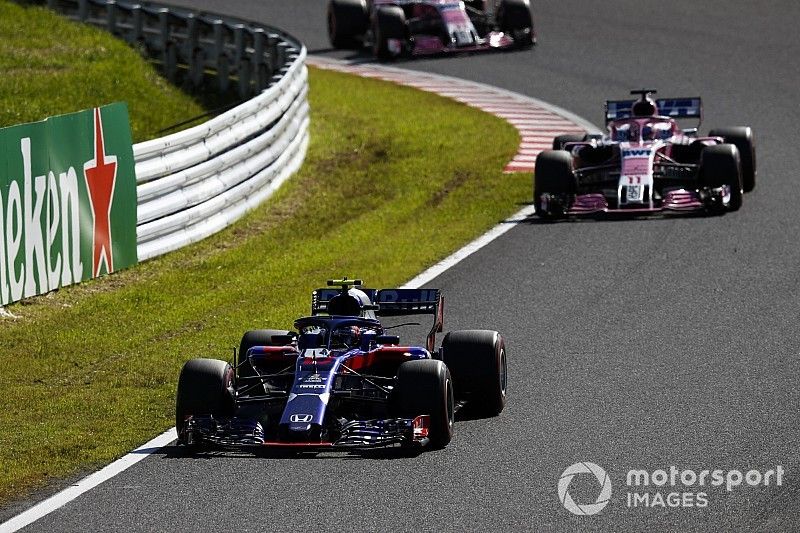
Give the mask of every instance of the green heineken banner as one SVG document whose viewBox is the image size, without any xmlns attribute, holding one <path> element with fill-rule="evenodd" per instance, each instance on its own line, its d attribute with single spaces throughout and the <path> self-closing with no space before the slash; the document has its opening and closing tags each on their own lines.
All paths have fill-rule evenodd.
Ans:
<svg viewBox="0 0 800 533">
<path fill-rule="evenodd" d="M 127 108 L 123 102 L 103 107 L 51 118 L 44 121 L 0 129 L 0 306 L 5 304 L 127 267 L 137 262 L 136 243 L 136 188 L 131 136 Z"/>
</svg>

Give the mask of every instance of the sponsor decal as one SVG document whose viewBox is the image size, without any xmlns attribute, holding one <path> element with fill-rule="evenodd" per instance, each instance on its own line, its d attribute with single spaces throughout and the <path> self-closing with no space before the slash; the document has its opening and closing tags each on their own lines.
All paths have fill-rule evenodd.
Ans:
<svg viewBox="0 0 800 533">
<path fill-rule="evenodd" d="M 114 104 L 104 107 L 51 118 L 41 122 L 0 129 L 0 267 L 0 306 L 117 270 L 136 263 L 136 185 L 129 123 L 126 104 Z"/>
<path fill-rule="evenodd" d="M 310 414 L 294 414 L 290 416 L 290 421 L 294 423 L 306 423 L 310 422 L 314 417 Z"/>
<path fill-rule="evenodd" d="M 622 149 L 622 157 L 649 157 L 651 153 L 651 149 Z"/>
<path fill-rule="evenodd" d="M 92 276 L 97 278 L 101 273 L 101 262 L 105 262 L 107 272 L 113 271 L 113 249 L 111 245 L 111 226 L 110 221 L 113 197 L 117 174 L 117 160 L 116 156 L 105 154 L 105 142 L 103 136 L 103 127 L 99 109 L 94 109 L 94 158 L 84 164 L 83 168 L 86 185 L 88 190 L 93 222 L 92 233 L 93 249 Z"/>
<path fill-rule="evenodd" d="M 436 301 L 437 289 L 406 289 L 402 290 L 386 289 L 381 289 L 378 294 L 378 303 L 419 303 Z"/>
</svg>

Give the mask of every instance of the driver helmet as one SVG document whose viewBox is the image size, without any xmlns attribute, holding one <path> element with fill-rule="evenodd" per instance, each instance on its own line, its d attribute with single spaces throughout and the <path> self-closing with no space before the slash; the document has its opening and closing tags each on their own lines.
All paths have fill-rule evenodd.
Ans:
<svg viewBox="0 0 800 533">
<path fill-rule="evenodd" d="M 350 288 L 346 294 L 339 294 L 331 298 L 327 308 L 330 315 L 349 316 L 358 316 L 364 318 L 377 319 L 374 310 L 365 308 L 373 304 L 365 292 L 355 288 Z"/>
<path fill-rule="evenodd" d="M 361 337 L 361 328 L 357 326 L 343 326 L 333 330 L 331 337 L 331 348 L 351 348 L 359 345 Z"/>
<path fill-rule="evenodd" d="M 633 117 L 644 117 L 653 116 L 657 115 L 658 111 L 655 102 L 649 98 L 644 98 L 644 99 L 636 101 L 632 106 L 631 112 Z"/>
</svg>

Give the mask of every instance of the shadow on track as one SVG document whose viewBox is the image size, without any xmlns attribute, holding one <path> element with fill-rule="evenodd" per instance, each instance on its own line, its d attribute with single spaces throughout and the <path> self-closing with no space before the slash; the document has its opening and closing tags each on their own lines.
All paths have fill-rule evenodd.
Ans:
<svg viewBox="0 0 800 533">
<path fill-rule="evenodd" d="M 329 47 L 324 48 L 318 48 L 307 51 L 309 55 L 314 55 L 325 56 L 358 64 L 376 64 L 388 66 L 403 66 L 415 62 L 427 60 L 438 61 L 449 58 L 468 57 L 479 55 L 506 54 L 513 54 L 529 52 L 535 49 L 535 47 L 512 48 L 506 49 L 454 52 L 445 52 L 434 54 L 419 56 L 401 56 L 385 61 L 380 61 L 366 48 L 354 50 L 337 49 Z"/>
<path fill-rule="evenodd" d="M 326 450 L 307 450 L 299 451 L 295 450 L 257 447 L 236 449 L 228 448 L 202 448 L 194 450 L 173 443 L 162 448 L 143 453 L 150 453 L 155 457 L 159 456 L 163 459 L 174 460 L 209 460 L 219 457 L 230 458 L 286 460 L 306 459 L 327 460 L 334 459 L 339 460 L 344 459 L 357 460 L 361 459 L 376 460 L 390 460 L 414 458 L 425 452 L 425 448 L 404 448 L 398 447 Z"/>
<path fill-rule="evenodd" d="M 514 223 L 530 225 L 543 225 L 568 224 L 603 222 L 620 222 L 649 220 L 654 221 L 660 221 L 672 219 L 683 219 L 714 218 L 726 215 L 725 211 L 721 212 L 701 211 L 640 214 L 632 213 L 607 213 L 601 212 L 584 215 L 574 215 L 561 218 L 553 218 L 549 219 L 541 218 L 532 213 L 521 220 L 504 220 L 499 223 Z M 521 202 L 516 205 L 521 207 L 531 206 L 533 202 Z"/>
</svg>

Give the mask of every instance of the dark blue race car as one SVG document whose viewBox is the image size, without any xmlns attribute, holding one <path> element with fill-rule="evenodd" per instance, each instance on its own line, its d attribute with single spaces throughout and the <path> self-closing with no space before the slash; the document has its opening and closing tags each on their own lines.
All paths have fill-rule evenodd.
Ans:
<svg viewBox="0 0 800 533">
<path fill-rule="evenodd" d="M 486 416 L 499 415 L 506 403 L 506 353 L 503 339 L 497 331 L 467 330 L 447 333 L 440 348 L 435 350 L 435 336 L 443 327 L 443 301 L 438 289 L 362 289 L 360 280 L 330 280 L 327 288 L 313 291 L 311 315 L 294 321 L 295 331 L 269 330 L 248 331 L 243 337 L 232 365 L 216 359 L 192 359 L 185 364 L 179 378 L 176 405 L 176 423 L 179 444 L 189 445 L 297 447 L 301 449 L 371 447 L 394 445 L 444 447 L 452 438 L 455 411 L 471 402 L 475 413 Z M 435 318 L 424 347 L 401 345 L 398 337 L 387 333 L 379 318 L 416 314 L 431 314 Z"/>
</svg>

